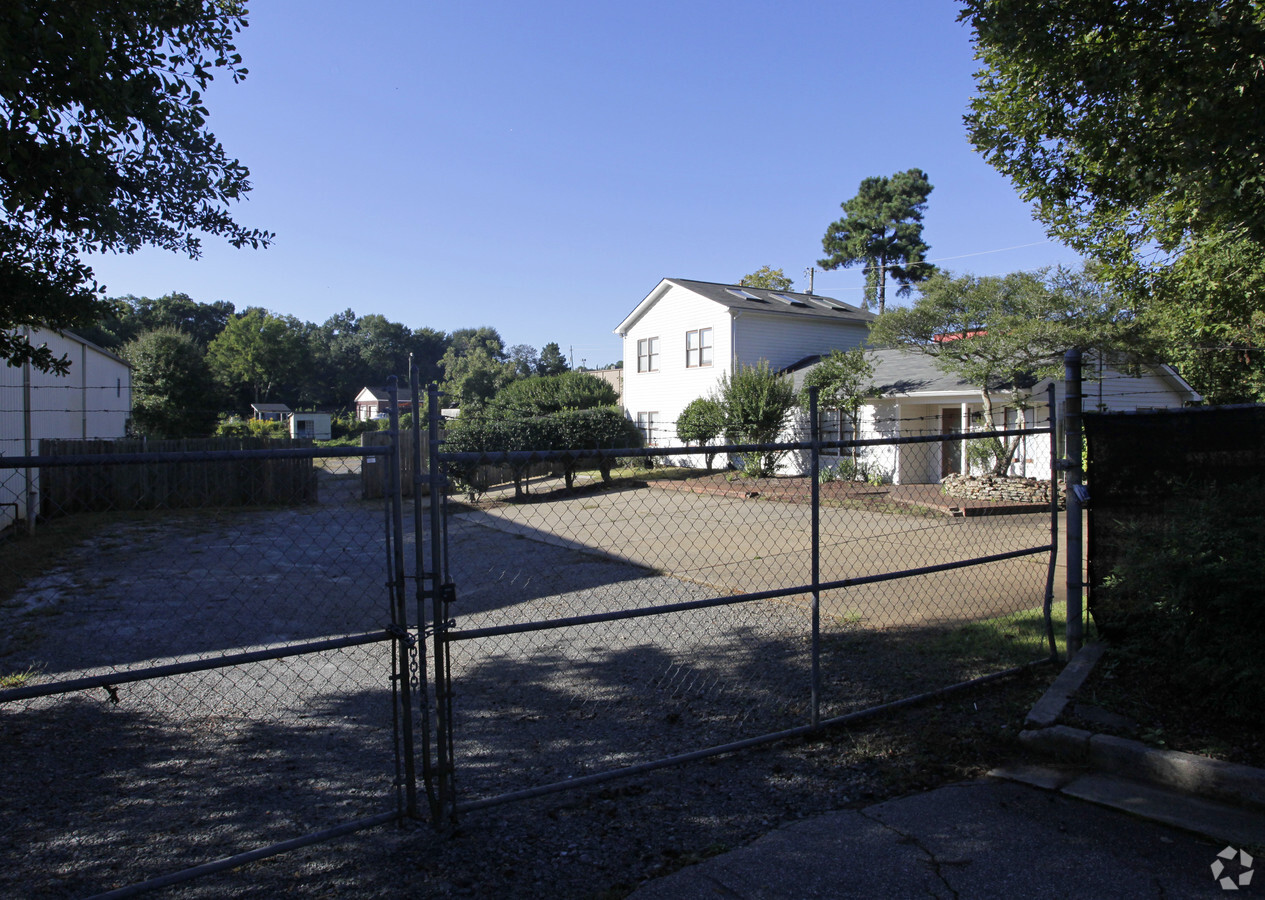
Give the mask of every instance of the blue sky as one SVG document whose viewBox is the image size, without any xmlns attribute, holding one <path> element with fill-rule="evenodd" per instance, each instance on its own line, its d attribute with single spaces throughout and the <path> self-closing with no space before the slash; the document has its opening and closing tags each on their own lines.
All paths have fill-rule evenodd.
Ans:
<svg viewBox="0 0 1265 900">
<path fill-rule="evenodd" d="M 950 0 L 895 0 L 889 3 L 678 0 L 674 2 L 444 2 L 255 0 L 238 47 L 251 74 L 238 86 L 221 77 L 207 94 L 211 130 L 251 169 L 254 191 L 232 211 L 240 223 L 277 232 L 274 247 L 239 251 L 209 237 L 199 261 L 153 250 L 92 261 L 110 295 L 158 296 L 179 290 L 199 301 L 262 307 L 317 323 L 344 309 L 380 314 L 418 329 L 495 325 L 508 344 L 556 342 L 592 367 L 622 356 L 614 328 L 664 276 L 733 282 L 764 265 L 781 268 L 806 290 L 805 269 L 822 257 L 821 236 L 865 177 L 921 167 L 934 183 L 923 228 L 932 259 L 955 271 L 991 274 L 1078 261 L 1074 252 L 1050 241 L 1005 179 L 984 163 L 967 142 L 961 118 L 974 91 L 970 38 Z M 858 268 L 816 273 L 816 292 L 859 303 L 862 279 Z"/>
</svg>

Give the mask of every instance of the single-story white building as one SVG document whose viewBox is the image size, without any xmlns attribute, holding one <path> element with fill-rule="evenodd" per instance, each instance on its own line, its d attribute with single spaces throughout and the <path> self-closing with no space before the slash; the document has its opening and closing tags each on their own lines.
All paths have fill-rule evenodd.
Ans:
<svg viewBox="0 0 1265 900">
<path fill-rule="evenodd" d="M 1042 427 L 1050 421 L 1046 389 L 1053 382 L 1060 421 L 1066 403 L 1063 379 L 1045 379 L 1027 386 L 992 392 L 993 423 L 984 422 L 980 388 L 938 368 L 930 355 L 899 349 L 870 350 L 875 396 L 861 408 L 858 439 L 967 433 L 977 431 Z M 1084 366 L 1083 410 L 1122 411 L 1179 408 L 1201 402 L 1201 396 L 1168 365 L 1142 365 L 1117 368 L 1090 354 Z M 973 474 L 966 440 L 868 448 L 860 456 L 866 475 L 892 483 L 939 483 L 948 473 Z M 1051 449 L 1047 435 L 1021 437 L 1009 471 L 1010 475 L 1049 478 Z M 823 410 L 823 439 L 851 440 L 852 430 L 837 410 Z M 807 374 L 822 358 L 814 354 L 785 369 L 799 391 Z M 793 430 L 795 440 L 808 440 L 807 420 L 802 415 Z M 807 459 L 787 459 L 787 471 L 802 472 L 807 470 Z"/>
<path fill-rule="evenodd" d="M 42 372 L 29 365 L 14 367 L 0 362 L 0 457 L 38 456 L 41 439 L 91 440 L 123 438 L 127 433 L 132 407 L 131 368 L 119 356 L 71 333 L 32 328 L 26 331 L 32 344 L 46 344 L 56 357 L 67 356 L 72 364 L 66 376 Z M 0 468 L 0 531 L 20 521 L 33 528 L 39 509 L 39 470 Z"/>
<path fill-rule="evenodd" d="M 294 412 L 289 417 L 289 431 L 292 438 L 305 438 L 320 441 L 327 441 L 331 439 L 332 431 L 332 415 L 328 413 L 304 412 Z"/>
</svg>

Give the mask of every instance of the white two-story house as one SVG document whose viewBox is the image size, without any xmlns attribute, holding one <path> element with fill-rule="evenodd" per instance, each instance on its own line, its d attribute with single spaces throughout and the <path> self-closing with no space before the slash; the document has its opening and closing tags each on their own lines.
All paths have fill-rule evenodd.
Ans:
<svg viewBox="0 0 1265 900">
<path fill-rule="evenodd" d="M 826 354 L 835 349 L 847 350 L 865 344 L 873 315 L 847 303 L 819 295 L 671 278 L 663 279 L 614 330 L 623 340 L 624 377 L 623 405 L 650 445 L 678 445 L 676 418 L 693 399 L 709 395 L 724 376 L 742 365 L 754 365 L 765 359 L 776 372 L 811 354 Z"/>
</svg>

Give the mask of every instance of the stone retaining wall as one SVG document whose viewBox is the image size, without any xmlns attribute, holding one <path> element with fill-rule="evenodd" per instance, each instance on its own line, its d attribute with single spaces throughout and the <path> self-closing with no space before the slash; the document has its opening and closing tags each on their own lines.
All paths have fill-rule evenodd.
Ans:
<svg viewBox="0 0 1265 900">
<path fill-rule="evenodd" d="M 942 484 L 946 496 L 962 499 L 1006 503 L 1031 503 L 1048 504 L 1050 500 L 1050 481 L 1035 478 L 994 476 L 990 475 L 968 476 L 950 474 L 943 479 Z M 1064 508 L 1065 496 L 1065 487 L 1061 482 L 1058 486 L 1060 508 Z"/>
</svg>

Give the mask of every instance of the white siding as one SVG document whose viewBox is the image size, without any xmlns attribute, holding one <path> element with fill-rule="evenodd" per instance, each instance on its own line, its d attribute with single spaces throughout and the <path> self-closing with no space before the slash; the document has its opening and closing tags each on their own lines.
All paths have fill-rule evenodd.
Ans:
<svg viewBox="0 0 1265 900">
<path fill-rule="evenodd" d="M 656 442 L 660 445 L 676 445 L 680 443 L 675 430 L 675 422 L 681 411 L 694 399 L 708 395 L 729 370 L 730 327 L 731 319 L 728 308 L 704 298 L 685 288 L 673 285 L 632 327 L 624 337 L 623 406 L 634 422 L 639 413 L 656 412 Z M 712 328 L 713 362 L 711 366 L 686 368 L 686 333 L 700 328 Z M 638 372 L 638 340 L 659 337 L 659 370 L 654 372 Z"/>
<path fill-rule="evenodd" d="M 131 370 L 117 357 L 72 336 L 34 329 L 31 338 L 33 344 L 46 344 L 56 356 L 68 355 L 72 365 L 67 376 L 59 376 L 30 369 L 29 406 L 25 384 L 27 369 L 0 364 L 0 456 L 13 457 L 38 454 L 40 439 L 110 439 L 124 437 L 131 412 Z M 24 470 L 0 469 L 0 528 L 7 527 L 17 518 L 24 518 L 28 500 Z M 34 489 L 38 489 L 38 473 L 32 473 Z M 26 431 L 26 413 L 29 407 L 30 431 Z M 36 496 L 28 497 L 34 506 Z"/>
<path fill-rule="evenodd" d="M 736 359 L 744 365 L 753 365 L 763 358 L 775 369 L 785 368 L 811 354 L 826 354 L 835 349 L 850 350 L 865 343 L 868 336 L 868 328 L 865 324 L 845 322 L 825 318 L 813 319 L 745 312 L 735 321 L 736 345 Z"/>
</svg>

